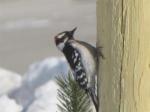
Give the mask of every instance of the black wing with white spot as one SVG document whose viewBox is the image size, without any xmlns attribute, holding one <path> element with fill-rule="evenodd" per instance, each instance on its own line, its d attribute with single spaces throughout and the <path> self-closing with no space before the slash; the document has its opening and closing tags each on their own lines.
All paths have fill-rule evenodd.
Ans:
<svg viewBox="0 0 150 112">
<path fill-rule="evenodd" d="M 81 57 L 80 53 L 69 44 L 67 44 L 63 50 L 64 55 L 65 55 L 67 60 L 70 65 L 71 69 L 72 69 L 75 76 L 74 76 L 76 80 L 79 84 L 81 88 L 86 89 L 87 89 L 88 80 L 87 79 L 85 70 L 83 65 L 81 61 Z"/>
</svg>

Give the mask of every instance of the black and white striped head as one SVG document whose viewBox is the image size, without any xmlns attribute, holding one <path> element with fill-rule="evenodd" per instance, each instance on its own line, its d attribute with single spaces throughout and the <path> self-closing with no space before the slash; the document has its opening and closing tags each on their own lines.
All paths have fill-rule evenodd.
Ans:
<svg viewBox="0 0 150 112">
<path fill-rule="evenodd" d="M 74 39 L 74 32 L 75 32 L 77 28 L 74 28 L 74 29 L 70 31 L 66 31 L 62 32 L 55 36 L 55 43 L 58 49 L 60 49 L 62 51 L 67 41 L 71 39 Z"/>
</svg>

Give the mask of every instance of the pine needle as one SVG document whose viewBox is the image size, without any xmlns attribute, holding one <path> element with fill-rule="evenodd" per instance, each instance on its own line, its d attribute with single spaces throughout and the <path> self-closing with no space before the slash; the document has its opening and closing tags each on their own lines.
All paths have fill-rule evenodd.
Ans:
<svg viewBox="0 0 150 112">
<path fill-rule="evenodd" d="M 58 109 L 59 107 L 60 112 L 92 112 L 91 106 L 90 104 L 90 100 L 89 96 L 85 93 L 85 91 L 81 89 L 73 78 L 71 72 L 69 72 L 67 77 L 63 76 L 56 77 L 56 81 L 59 87 L 57 95 L 58 96 L 59 104 L 57 104 Z"/>
</svg>

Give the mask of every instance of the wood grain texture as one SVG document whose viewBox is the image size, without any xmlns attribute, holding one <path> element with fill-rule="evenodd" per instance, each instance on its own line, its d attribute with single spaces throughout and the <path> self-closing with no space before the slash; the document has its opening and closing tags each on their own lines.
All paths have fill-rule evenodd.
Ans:
<svg viewBox="0 0 150 112">
<path fill-rule="evenodd" d="M 97 0 L 97 25 L 98 23 L 97 32 L 98 36 L 97 41 L 97 46 L 101 46 L 103 47 L 102 51 L 106 59 L 100 61 L 98 81 L 99 88 L 98 86 L 100 104 L 100 108 L 99 112 L 150 112 L 150 13 L 149 15 L 150 9 L 150 0 L 111 0 L 113 1 L 107 0 Z"/>
</svg>

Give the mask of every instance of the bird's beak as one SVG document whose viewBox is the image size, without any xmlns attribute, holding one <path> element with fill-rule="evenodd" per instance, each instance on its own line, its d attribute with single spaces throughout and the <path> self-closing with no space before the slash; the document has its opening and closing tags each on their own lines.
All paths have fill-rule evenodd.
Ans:
<svg viewBox="0 0 150 112">
<path fill-rule="evenodd" d="M 74 33 L 76 31 L 77 27 L 76 27 L 70 32 Z"/>
<path fill-rule="evenodd" d="M 70 35 L 73 37 L 75 32 L 77 28 L 76 26 L 74 29 L 70 31 Z"/>
</svg>

